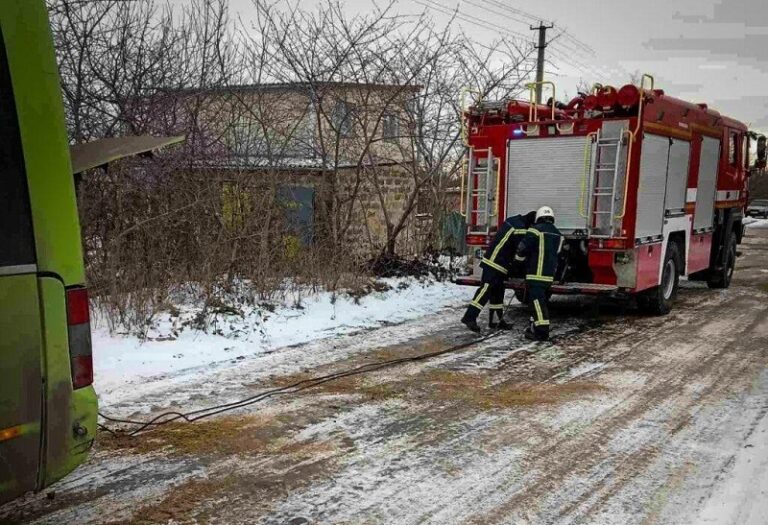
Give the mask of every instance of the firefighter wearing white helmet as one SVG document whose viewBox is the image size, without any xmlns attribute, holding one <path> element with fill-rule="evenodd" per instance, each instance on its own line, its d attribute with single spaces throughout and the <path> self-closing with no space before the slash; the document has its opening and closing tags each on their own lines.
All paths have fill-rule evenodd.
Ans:
<svg viewBox="0 0 768 525">
<path fill-rule="evenodd" d="M 549 339 L 550 323 L 548 308 L 548 291 L 554 281 L 559 259 L 559 254 L 563 246 L 563 237 L 560 231 L 556 228 L 554 211 L 549 206 L 543 206 L 537 210 L 535 224 L 530 228 L 518 246 L 515 260 L 526 264 L 526 272 L 525 277 L 527 302 L 532 306 L 534 314 L 525 333 L 527 339 L 543 341 Z"/>
</svg>

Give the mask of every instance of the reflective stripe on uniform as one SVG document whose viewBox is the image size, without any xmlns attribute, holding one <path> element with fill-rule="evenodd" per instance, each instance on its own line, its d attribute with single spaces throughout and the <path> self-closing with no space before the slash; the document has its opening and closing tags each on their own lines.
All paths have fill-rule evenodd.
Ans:
<svg viewBox="0 0 768 525">
<path fill-rule="evenodd" d="M 493 264 L 498 256 L 500 251 L 512 235 L 519 234 L 524 234 L 528 231 L 519 229 L 511 228 L 497 245 L 491 255 L 489 259 L 484 258 L 483 260 Z"/>
<path fill-rule="evenodd" d="M 538 254 L 536 275 L 541 277 L 543 272 L 544 256 L 544 234 L 534 228 L 530 228 L 527 232 L 538 236 Z"/>
<path fill-rule="evenodd" d="M 500 265 L 486 258 L 481 259 L 481 264 L 484 264 L 504 274 L 505 276 L 508 272 L 507 269 Z"/>
<path fill-rule="evenodd" d="M 490 305 L 489 304 L 489 309 L 494 310 L 503 310 L 504 308 L 504 304 L 492 305 L 494 304 Z"/>
<path fill-rule="evenodd" d="M 535 299 L 533 302 L 537 317 L 534 323 L 535 326 L 546 326 L 550 324 L 550 321 L 544 318 L 542 310 L 538 299 Z"/>
<path fill-rule="evenodd" d="M 485 283 L 478 294 L 477 293 L 477 297 L 473 299 L 474 300 L 470 302 L 470 305 L 475 307 L 481 310 L 483 309 L 483 306 L 479 302 L 485 294 L 489 288 L 489 284 Z"/>
<path fill-rule="evenodd" d="M 539 249 L 536 275 L 541 276 L 543 273 L 543 269 L 545 250 L 544 234 L 539 234 Z"/>
<path fill-rule="evenodd" d="M 527 280 L 550 283 L 554 282 L 554 277 L 551 277 L 539 275 L 534 275 L 530 274 L 525 276 L 526 280 Z"/>
<path fill-rule="evenodd" d="M 522 262 L 523 262 L 527 259 L 526 258 L 519 255 L 516 255 L 515 257 L 515 261 Z"/>
</svg>

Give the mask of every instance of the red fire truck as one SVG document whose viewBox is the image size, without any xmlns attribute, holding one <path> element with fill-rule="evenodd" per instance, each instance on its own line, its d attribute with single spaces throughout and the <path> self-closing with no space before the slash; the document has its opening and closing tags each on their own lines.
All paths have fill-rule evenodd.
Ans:
<svg viewBox="0 0 768 525">
<path fill-rule="evenodd" d="M 462 212 L 467 222 L 467 240 L 473 260 L 473 275 L 458 280 L 460 284 L 478 285 L 482 251 L 506 216 L 550 206 L 556 211 L 557 225 L 567 239 L 553 293 L 605 294 L 636 297 L 640 308 L 650 313 L 667 314 L 676 296 L 680 276 L 707 282 L 711 288 L 728 288 L 733 274 L 739 244 L 744 234 L 743 220 L 751 171 L 765 166 L 765 138 L 750 132 L 747 126 L 706 106 L 678 100 L 655 88 L 653 78 L 645 74 L 641 86 L 627 85 L 620 88 L 596 85 L 591 94 L 581 94 L 566 104 L 555 102 L 555 85 L 545 81 L 554 94 L 547 104 L 534 104 L 534 92 L 540 85 L 531 84 L 531 101 L 476 102 L 464 112 L 467 147 L 466 167 L 462 180 Z M 511 278 L 506 285 L 519 295 L 524 282 Z M 752 143 L 759 147 L 754 160 L 750 158 Z"/>
</svg>

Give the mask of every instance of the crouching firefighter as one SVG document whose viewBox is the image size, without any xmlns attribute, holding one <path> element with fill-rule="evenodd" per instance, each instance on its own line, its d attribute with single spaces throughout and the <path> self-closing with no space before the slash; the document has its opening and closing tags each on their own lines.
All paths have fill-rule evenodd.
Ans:
<svg viewBox="0 0 768 525">
<path fill-rule="evenodd" d="M 481 261 L 482 273 L 481 284 L 462 319 L 461 322 L 474 332 L 482 331 L 477 323 L 477 319 L 485 305 L 490 302 L 489 309 L 489 327 L 493 329 L 509 329 L 509 325 L 503 319 L 504 308 L 505 280 L 510 273 L 515 274 L 517 268 L 521 265 L 516 265 L 514 260 L 515 250 L 535 221 L 535 211 L 527 214 L 508 217 L 504 222 L 488 247 Z"/>
<path fill-rule="evenodd" d="M 518 246 L 515 258 L 516 262 L 524 262 L 526 267 L 526 297 L 533 310 L 533 315 L 524 336 L 529 340 L 545 341 L 549 339 L 550 323 L 548 308 L 548 292 L 554 280 L 558 265 L 560 252 L 563 246 L 563 236 L 554 224 L 555 220 L 554 213 L 550 207 L 545 206 L 536 211 L 535 223 L 528 231 Z"/>
</svg>

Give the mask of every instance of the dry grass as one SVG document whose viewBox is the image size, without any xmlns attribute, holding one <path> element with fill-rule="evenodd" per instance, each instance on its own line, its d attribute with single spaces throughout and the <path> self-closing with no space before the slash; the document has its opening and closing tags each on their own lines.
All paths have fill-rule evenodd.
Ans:
<svg viewBox="0 0 768 525">
<path fill-rule="evenodd" d="M 329 444 L 313 442 L 295 442 L 288 437 L 292 431 L 290 423 L 280 418 L 229 416 L 192 423 L 172 423 L 133 437 L 105 435 L 100 438 L 99 444 L 103 449 L 139 454 L 162 452 L 172 455 L 217 456 L 291 455 L 299 459 L 330 451 Z"/>
<path fill-rule="evenodd" d="M 434 370 L 424 375 L 431 398 L 444 402 L 451 401 L 486 410 L 500 408 L 558 404 L 602 391 L 605 387 L 593 382 L 576 382 L 560 384 L 533 384 L 506 382 L 494 385 L 490 376 L 439 370 Z"/>
<path fill-rule="evenodd" d="M 165 497 L 159 501 L 138 508 L 131 519 L 106 522 L 110 525 L 144 525 L 173 522 L 183 522 L 184 518 L 192 513 L 200 506 L 200 502 L 210 499 L 225 492 L 235 484 L 237 479 L 233 476 L 213 480 L 201 479 L 193 479 L 185 482 L 169 490 Z"/>
<path fill-rule="evenodd" d="M 323 383 L 310 389 L 313 394 L 321 393 L 328 395 L 349 395 L 362 396 L 363 399 L 369 401 L 376 401 L 383 400 L 398 396 L 402 393 L 394 384 L 388 383 L 378 383 L 370 380 L 370 378 L 362 375 L 344 377 Z M 321 374 L 319 373 L 314 374 L 300 373 L 276 378 L 273 384 L 277 387 L 282 387 L 292 385 L 301 381 L 308 380 Z"/>
<path fill-rule="evenodd" d="M 494 374 L 481 374 L 460 372 L 442 369 L 428 369 L 420 374 L 388 381 L 384 379 L 377 380 L 368 376 L 351 376 L 328 382 L 313 388 L 311 392 L 332 395 L 340 395 L 361 396 L 364 401 L 379 401 L 395 398 L 417 399 L 420 403 L 427 399 L 441 403 L 452 402 L 482 409 L 489 409 L 509 407 L 556 404 L 570 401 L 574 399 L 603 391 L 604 387 L 594 382 L 572 382 L 561 384 L 524 383 L 508 381 L 496 384 Z M 308 374 L 298 374 L 279 378 L 274 382 L 279 386 L 284 386 L 313 377 Z"/>
</svg>

